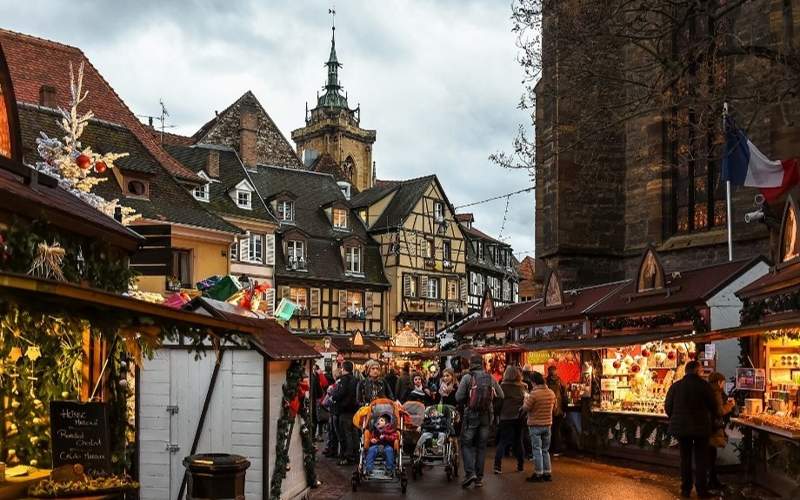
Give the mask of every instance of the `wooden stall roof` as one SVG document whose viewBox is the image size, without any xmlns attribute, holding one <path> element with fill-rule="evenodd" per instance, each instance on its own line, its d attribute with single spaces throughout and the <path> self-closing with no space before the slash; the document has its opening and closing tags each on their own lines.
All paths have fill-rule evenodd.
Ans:
<svg viewBox="0 0 800 500">
<path fill-rule="evenodd" d="M 383 349 L 369 339 L 364 339 L 364 345 L 354 345 L 349 337 L 332 337 L 331 342 L 336 351 L 342 353 L 358 353 L 371 354 L 382 353 Z"/>
<path fill-rule="evenodd" d="M 551 341 L 520 343 L 520 348 L 525 351 L 586 350 L 620 347 L 647 343 L 653 341 L 663 341 L 676 342 L 680 341 L 707 342 L 720 338 L 717 332 L 709 332 L 698 334 L 679 332 L 668 334 L 661 332 L 652 332 L 627 335 L 621 335 L 582 339 L 568 339 Z"/>
<path fill-rule="evenodd" d="M 800 288 L 800 262 L 793 262 L 786 265 L 780 266 L 773 266 L 768 273 L 736 292 L 737 296 L 743 299 L 755 298 L 794 290 Z"/>
<path fill-rule="evenodd" d="M 482 333 L 499 332 L 504 331 L 508 328 L 510 323 L 539 304 L 542 301 L 536 300 L 523 302 L 495 308 L 493 317 L 487 318 L 478 317 L 469 321 L 460 327 L 456 333 L 459 335 L 468 335 L 478 333 Z"/>
<path fill-rule="evenodd" d="M 544 301 L 540 301 L 537 305 L 512 321 L 509 326 L 513 328 L 538 325 L 561 323 L 566 321 L 584 319 L 588 309 L 601 303 L 619 289 L 630 283 L 630 281 L 620 281 L 589 287 L 564 291 L 563 295 L 564 303 L 556 306 L 545 306 Z"/>
<path fill-rule="evenodd" d="M 29 219 L 44 219 L 65 230 L 85 236 L 106 240 L 112 244 L 133 252 L 144 239 L 138 234 L 56 185 L 51 186 L 51 182 L 45 183 L 27 184 L 19 177 L 9 171 L 0 169 L 0 208 Z"/>
<path fill-rule="evenodd" d="M 666 274 L 664 288 L 647 293 L 636 293 L 637 281 L 632 281 L 618 289 L 605 300 L 586 311 L 590 317 L 602 317 L 673 309 L 704 304 L 713 295 L 736 279 L 740 274 L 759 262 L 764 262 L 765 258 L 760 256 L 752 259 L 735 261 Z"/>
<path fill-rule="evenodd" d="M 255 347 L 271 359 L 306 359 L 315 358 L 320 355 L 312 348 L 293 336 L 290 332 L 273 320 L 256 318 L 249 318 L 226 312 L 211 316 L 198 313 L 174 309 L 158 304 L 150 303 L 121 295 L 71 284 L 35 278 L 25 275 L 6 273 L 0 273 L 0 293 L 8 294 L 13 298 L 26 298 L 44 304 L 53 304 L 55 311 L 59 306 L 78 316 L 83 312 L 105 312 L 124 311 L 138 317 L 170 322 L 198 328 L 204 328 L 225 332 L 233 331 L 249 335 Z"/>
</svg>

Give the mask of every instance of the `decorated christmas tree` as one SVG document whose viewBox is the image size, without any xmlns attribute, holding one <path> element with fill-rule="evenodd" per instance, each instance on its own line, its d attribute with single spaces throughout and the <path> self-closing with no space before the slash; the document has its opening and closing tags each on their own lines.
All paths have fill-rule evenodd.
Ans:
<svg viewBox="0 0 800 500">
<path fill-rule="evenodd" d="M 108 178 L 96 176 L 114 168 L 114 162 L 119 159 L 125 157 L 128 153 L 111 153 L 99 154 L 81 143 L 80 138 L 89 122 L 94 116 L 91 111 L 81 114 L 77 109 L 89 93 L 83 91 L 83 62 L 79 67 L 76 79 L 70 62 L 70 89 L 71 93 L 70 110 L 59 108 L 62 117 L 56 122 L 65 135 L 60 139 L 52 138 L 41 132 L 37 141 L 37 149 L 41 160 L 36 163 L 36 169 L 58 179 L 60 186 L 113 218 L 118 207 L 121 209 L 123 224 L 127 224 L 138 218 L 132 208 L 119 206 L 119 199 L 107 200 L 91 191 L 94 187 Z"/>
</svg>

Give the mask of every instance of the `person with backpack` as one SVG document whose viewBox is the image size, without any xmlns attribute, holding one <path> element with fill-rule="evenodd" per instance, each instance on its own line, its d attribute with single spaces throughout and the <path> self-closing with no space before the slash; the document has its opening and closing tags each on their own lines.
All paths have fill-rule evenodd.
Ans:
<svg viewBox="0 0 800 500">
<path fill-rule="evenodd" d="M 477 488 L 483 486 L 483 475 L 485 458 L 491 423 L 493 419 L 493 402 L 495 398 L 502 399 L 504 395 L 503 390 L 494 378 L 484 370 L 483 361 L 481 355 L 473 355 L 470 359 L 470 371 L 463 376 L 456 392 L 456 401 L 465 405 L 462 422 L 461 441 L 461 447 L 465 477 L 462 483 L 464 489 L 474 484 Z"/>
<path fill-rule="evenodd" d="M 544 376 L 538 372 L 533 372 L 532 379 L 534 385 L 532 390 L 525 399 L 522 406 L 527 413 L 527 420 L 533 451 L 534 473 L 525 480 L 531 482 L 551 481 L 551 464 L 549 450 L 551 438 L 551 429 L 556 399 L 556 395 L 546 384 Z"/>
</svg>

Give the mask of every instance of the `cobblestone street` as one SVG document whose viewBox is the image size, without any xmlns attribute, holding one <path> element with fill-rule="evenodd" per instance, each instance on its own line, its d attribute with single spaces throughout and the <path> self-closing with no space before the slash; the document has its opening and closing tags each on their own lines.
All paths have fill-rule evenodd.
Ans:
<svg viewBox="0 0 800 500">
<path fill-rule="evenodd" d="M 537 498 L 574 500 L 579 499 L 606 500 L 640 499 L 655 500 L 670 500 L 678 498 L 677 470 L 663 468 L 648 470 L 630 468 L 623 464 L 609 464 L 582 457 L 556 457 L 553 462 L 554 474 L 552 483 L 531 484 L 523 481 L 531 472 L 531 465 L 527 462 L 525 472 L 507 472 L 500 475 L 492 474 L 490 460 L 487 464 L 483 488 L 463 490 L 458 479 L 448 484 L 441 468 L 428 469 L 422 479 L 410 480 L 406 498 L 435 498 L 439 500 L 458 498 L 516 499 Z M 328 459 L 322 459 L 318 469 L 323 486 L 311 493 L 311 500 L 358 499 L 395 499 L 404 498 L 400 491 L 399 484 L 363 484 L 355 494 L 350 489 L 350 479 L 351 467 L 340 467 Z M 739 499 L 743 500 L 771 498 L 766 492 L 749 488 L 729 488 L 724 495 L 724 499 Z M 504 470 L 514 471 L 513 459 L 506 459 Z M 732 484 L 735 478 L 731 476 L 723 478 Z"/>
</svg>

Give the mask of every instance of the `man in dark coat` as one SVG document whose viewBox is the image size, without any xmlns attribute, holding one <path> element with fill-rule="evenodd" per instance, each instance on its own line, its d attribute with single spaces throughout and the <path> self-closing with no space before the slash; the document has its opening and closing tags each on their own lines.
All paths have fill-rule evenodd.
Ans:
<svg viewBox="0 0 800 500">
<path fill-rule="evenodd" d="M 685 376 L 671 386 L 666 396 L 665 409 L 669 419 L 668 432 L 679 441 L 681 464 L 681 495 L 686 498 L 690 498 L 693 482 L 692 459 L 694 456 L 695 473 L 694 484 L 699 498 L 713 498 L 707 487 L 708 455 L 708 445 L 712 430 L 712 423 L 718 412 L 712 387 L 698 375 L 699 365 L 698 361 L 689 361 L 685 367 Z"/>
<path fill-rule="evenodd" d="M 550 365 L 547 370 L 546 384 L 549 389 L 553 391 L 556 396 L 555 404 L 553 412 L 553 418 L 551 430 L 551 444 L 550 448 L 553 456 L 558 456 L 563 452 L 562 445 L 562 432 L 568 403 L 568 399 L 565 386 L 558 375 L 556 366 Z"/>
<path fill-rule="evenodd" d="M 357 460 L 359 435 L 356 428 L 353 424 L 353 417 L 359 406 L 357 400 L 357 387 L 358 383 L 353 374 L 353 362 L 345 361 L 342 366 L 342 374 L 332 395 L 335 411 L 338 417 L 338 435 L 341 455 L 339 465 L 353 465 Z"/>
<path fill-rule="evenodd" d="M 396 367 L 392 367 L 388 369 L 388 372 L 384 379 L 386 386 L 391 392 L 392 394 L 391 398 L 394 399 L 395 395 L 395 391 L 397 387 L 398 378 L 397 371 Z"/>
<path fill-rule="evenodd" d="M 394 392 L 395 396 L 400 403 L 405 403 L 413 387 L 410 371 L 410 363 L 406 362 L 403 367 L 401 376 L 397 381 L 395 390 Z"/>
</svg>

